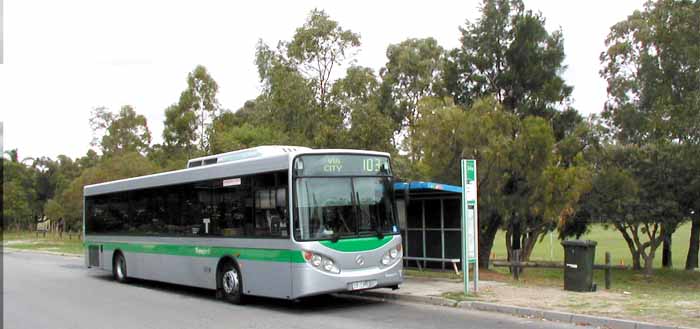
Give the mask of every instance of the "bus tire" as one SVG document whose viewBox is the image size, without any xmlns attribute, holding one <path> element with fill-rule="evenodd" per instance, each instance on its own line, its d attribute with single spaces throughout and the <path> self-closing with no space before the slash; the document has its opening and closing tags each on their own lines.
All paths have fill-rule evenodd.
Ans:
<svg viewBox="0 0 700 329">
<path fill-rule="evenodd" d="M 128 282 L 127 269 L 125 258 L 121 252 L 117 250 L 113 258 L 112 270 L 114 279 L 120 283 L 124 283 Z"/>
<path fill-rule="evenodd" d="M 238 267 L 231 261 L 224 261 L 217 272 L 217 285 L 218 295 L 222 296 L 227 301 L 231 303 L 241 305 L 243 302 L 242 275 Z"/>
</svg>

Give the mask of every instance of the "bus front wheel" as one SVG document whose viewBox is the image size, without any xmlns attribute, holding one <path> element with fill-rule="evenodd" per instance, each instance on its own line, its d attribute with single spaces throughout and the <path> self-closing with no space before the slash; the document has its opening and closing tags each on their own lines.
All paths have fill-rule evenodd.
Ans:
<svg viewBox="0 0 700 329">
<path fill-rule="evenodd" d="M 114 279 L 120 283 L 124 283 L 128 281 L 127 272 L 126 262 L 124 257 L 121 252 L 117 252 L 113 259 L 113 267 L 112 267 Z"/>
<path fill-rule="evenodd" d="M 218 274 L 218 287 L 221 295 L 229 302 L 235 304 L 242 304 L 243 300 L 242 277 L 240 270 L 232 263 L 226 263 L 222 265 Z"/>
</svg>

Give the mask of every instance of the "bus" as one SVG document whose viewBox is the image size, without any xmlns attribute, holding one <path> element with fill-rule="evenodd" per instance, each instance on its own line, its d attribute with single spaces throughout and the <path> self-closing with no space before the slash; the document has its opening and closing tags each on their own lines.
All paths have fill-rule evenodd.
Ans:
<svg viewBox="0 0 700 329">
<path fill-rule="evenodd" d="M 339 149 L 314 149 L 292 146 L 264 146 L 189 160 L 185 169 L 84 186 L 84 234 L 86 267 L 111 271 L 116 281 L 126 282 L 131 278 L 159 281 L 215 290 L 217 296 L 239 304 L 246 295 L 291 299 L 336 292 L 362 290 L 387 287 L 397 289 L 402 282 L 402 244 L 396 220 L 394 185 L 389 153 Z"/>
</svg>

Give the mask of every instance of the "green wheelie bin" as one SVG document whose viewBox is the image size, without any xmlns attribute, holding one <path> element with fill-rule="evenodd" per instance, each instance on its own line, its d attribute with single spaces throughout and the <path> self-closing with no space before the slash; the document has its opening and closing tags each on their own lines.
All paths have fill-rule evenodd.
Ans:
<svg viewBox="0 0 700 329">
<path fill-rule="evenodd" d="M 593 280 L 593 270 L 595 258 L 595 251 L 597 242 L 588 240 L 566 240 L 561 242 L 565 251 L 564 289 L 569 291 L 586 292 L 596 291 L 596 286 Z"/>
</svg>

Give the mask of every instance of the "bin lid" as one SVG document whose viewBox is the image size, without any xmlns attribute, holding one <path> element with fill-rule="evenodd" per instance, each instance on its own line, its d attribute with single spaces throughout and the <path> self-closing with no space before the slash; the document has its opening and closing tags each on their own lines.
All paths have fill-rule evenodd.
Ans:
<svg viewBox="0 0 700 329">
<path fill-rule="evenodd" d="M 587 240 L 565 240 L 560 243 L 564 246 L 583 247 L 593 247 L 597 245 L 597 241 Z"/>
</svg>

